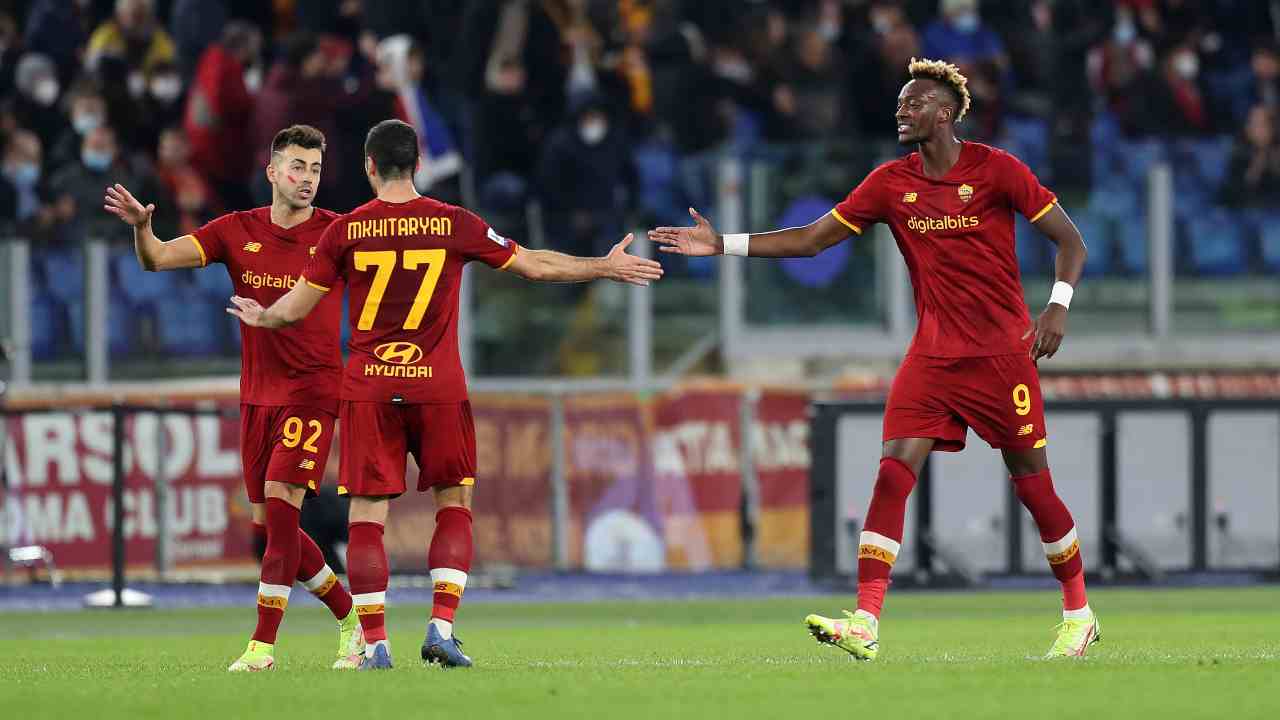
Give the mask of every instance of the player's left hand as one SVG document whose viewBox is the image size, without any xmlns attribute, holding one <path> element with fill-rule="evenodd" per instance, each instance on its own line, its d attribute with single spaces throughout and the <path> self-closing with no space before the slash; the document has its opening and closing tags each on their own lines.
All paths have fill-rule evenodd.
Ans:
<svg viewBox="0 0 1280 720">
<path fill-rule="evenodd" d="M 244 323 L 252 327 L 262 327 L 262 317 L 265 310 L 256 300 L 239 296 L 232 296 L 230 300 L 234 307 L 225 308 L 228 313 L 238 318 Z"/>
<path fill-rule="evenodd" d="M 634 235 L 629 233 L 617 244 L 612 248 L 605 259 L 610 271 L 608 277 L 613 280 L 643 286 L 649 285 L 651 281 L 660 279 L 663 274 L 662 266 L 656 261 L 628 254 L 626 249 L 634 239 Z"/>
<path fill-rule="evenodd" d="M 1059 348 L 1066 331 L 1067 308 L 1057 303 L 1050 303 L 1028 331 L 1022 336 L 1024 340 L 1034 333 L 1034 340 L 1029 352 L 1031 358 L 1035 363 L 1042 357 L 1052 358 Z"/>
</svg>

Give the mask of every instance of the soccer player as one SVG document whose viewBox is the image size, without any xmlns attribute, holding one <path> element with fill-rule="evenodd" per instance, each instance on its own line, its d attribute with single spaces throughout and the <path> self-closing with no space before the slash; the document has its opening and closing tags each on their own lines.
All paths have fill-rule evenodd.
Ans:
<svg viewBox="0 0 1280 720">
<path fill-rule="evenodd" d="M 406 453 L 412 453 L 420 468 L 417 491 L 433 490 L 438 511 L 427 558 L 434 589 L 433 606 L 421 652 L 423 661 L 449 667 L 471 666 L 452 630 L 455 613 L 466 585 L 473 553 L 471 502 L 476 472 L 476 453 L 473 421 L 457 344 L 459 288 L 465 263 L 475 260 L 538 282 L 578 282 L 604 278 L 641 285 L 662 277 L 659 263 L 626 254 L 630 234 L 602 258 L 581 258 L 546 250 L 527 250 L 497 233 L 473 212 L 418 195 L 412 180 L 420 161 L 418 139 L 412 125 L 388 119 L 370 129 L 365 144 L 366 174 L 377 198 L 339 219 L 326 231 L 300 282 L 267 310 L 253 298 L 233 297 L 228 311 L 253 327 L 280 328 L 300 321 L 333 294 L 334 283 L 346 281 L 352 334 L 349 358 L 342 384 L 340 490 L 351 495 L 348 573 L 367 643 L 362 669 L 391 668 L 384 614 L 389 571 L 382 537 L 390 499 L 406 492 Z"/>
<path fill-rule="evenodd" d="M 340 293 L 335 293 L 305 322 L 280 334 L 242 327 L 241 416 L 240 437 L 245 487 L 251 503 L 256 540 L 265 543 L 257 601 L 258 623 L 245 652 L 228 669 L 232 671 L 270 670 L 274 665 L 274 643 L 295 579 L 329 607 L 339 624 L 339 647 L 334 669 L 354 669 L 363 655 L 364 640 L 351 597 L 325 562 L 319 546 L 299 527 L 300 510 L 304 497 L 315 492 L 324 475 L 336 417 L 341 369 L 339 346 L 341 316 Z M 325 138 L 315 127 L 294 124 L 275 135 L 266 175 L 273 188 L 271 206 L 223 215 L 190 234 L 162 243 L 151 230 L 154 205 L 143 206 L 122 184 L 106 189 L 105 209 L 134 227 L 135 252 L 144 269 L 158 271 L 224 264 L 238 294 L 270 304 L 293 286 L 323 233 L 339 215 L 312 205 L 320 181 Z"/>
<path fill-rule="evenodd" d="M 818 641 L 833 644 L 866 661 L 878 655 L 878 622 L 890 574 L 902 540 L 906 501 L 930 451 L 961 451 L 968 427 L 1002 453 L 1018 497 L 1036 521 L 1050 568 L 1061 584 L 1064 613 L 1048 656 L 1082 656 L 1099 637 L 1099 625 L 1087 602 L 1077 534 L 1070 512 L 1055 492 L 1047 462 L 1045 425 L 1036 361 L 1056 354 L 1065 333 L 1067 310 L 1087 256 L 1082 237 L 1063 209 L 1023 163 L 1005 151 L 955 138 L 955 126 L 971 105 L 965 79 L 953 64 L 912 58 L 895 116 L 899 143 L 918 151 L 881 165 L 828 214 L 806 226 L 765 233 L 721 235 L 692 208 L 695 227 L 654 229 L 649 235 L 664 251 L 687 255 L 728 254 L 759 257 L 812 256 L 879 221 L 889 225 L 909 268 L 919 326 L 889 392 L 884 416 L 882 457 L 859 546 L 857 611 L 840 620 L 810 614 L 805 622 Z M 1055 282 L 1046 308 L 1033 324 L 1024 301 L 1014 244 L 1014 211 L 1023 214 L 1058 247 Z"/>
</svg>

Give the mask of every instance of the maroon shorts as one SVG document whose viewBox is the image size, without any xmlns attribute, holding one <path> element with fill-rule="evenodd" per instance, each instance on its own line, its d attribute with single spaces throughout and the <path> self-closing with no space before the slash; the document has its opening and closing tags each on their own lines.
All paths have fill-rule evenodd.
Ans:
<svg viewBox="0 0 1280 720">
<path fill-rule="evenodd" d="M 307 487 L 308 495 L 314 495 L 323 479 L 333 437 L 335 417 L 326 411 L 304 406 L 265 406 L 241 404 L 240 437 L 243 475 L 249 500 L 254 503 L 265 503 L 264 487 L 267 480 Z"/>
<path fill-rule="evenodd" d="M 343 401 L 340 414 L 342 424 L 339 493 L 357 496 L 397 496 L 406 492 L 406 455 L 412 453 L 420 469 L 416 489 L 423 491 L 436 486 L 473 485 L 476 465 L 476 443 L 470 401 L 444 404 L 395 404 L 379 402 Z"/>
<path fill-rule="evenodd" d="M 1036 366 L 1025 353 L 990 357 L 946 358 L 907 356 L 897 373 L 887 398 L 883 432 L 883 440 L 917 437 L 937 439 L 936 449 L 943 451 L 963 450 L 968 427 L 995 449 L 1021 450 L 1042 447 L 1047 443 L 1041 391 Z"/>
</svg>

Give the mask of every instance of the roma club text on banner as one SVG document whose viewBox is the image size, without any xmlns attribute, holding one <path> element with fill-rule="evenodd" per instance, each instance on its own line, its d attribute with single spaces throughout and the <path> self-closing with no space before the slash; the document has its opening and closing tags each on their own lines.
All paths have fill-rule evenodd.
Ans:
<svg viewBox="0 0 1280 720">
<path fill-rule="evenodd" d="M 124 500 L 124 532 L 129 565 L 148 566 L 154 564 L 157 520 L 156 478 L 162 474 L 169 480 L 167 511 L 171 558 L 176 566 L 251 562 L 249 509 L 242 489 L 235 417 L 139 414 L 126 420 L 124 463 L 126 480 Z M 24 413 L 6 418 L 5 464 L 8 487 L 2 498 L 11 544 L 36 544 L 50 547 L 60 568 L 74 570 L 99 570 L 109 567 L 113 510 L 111 503 L 113 419 L 109 412 L 65 412 Z M 161 459 L 157 446 L 162 431 L 166 453 Z"/>
</svg>

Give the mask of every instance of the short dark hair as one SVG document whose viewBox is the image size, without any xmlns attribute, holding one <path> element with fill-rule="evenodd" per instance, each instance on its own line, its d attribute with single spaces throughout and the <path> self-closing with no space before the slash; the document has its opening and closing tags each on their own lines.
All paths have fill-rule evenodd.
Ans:
<svg viewBox="0 0 1280 720">
<path fill-rule="evenodd" d="M 326 147 L 325 136 L 320 130 L 310 125 L 296 124 L 279 131 L 274 137 L 271 146 L 272 153 L 280 152 L 290 146 L 296 146 L 306 149 L 319 149 L 323 155 Z"/>
<path fill-rule="evenodd" d="M 368 133 L 364 147 L 365 155 L 372 158 L 378 176 L 385 180 L 400 179 L 414 174 L 419 158 L 419 149 L 417 133 L 412 126 L 398 119 L 389 119 L 376 124 Z"/>
</svg>

